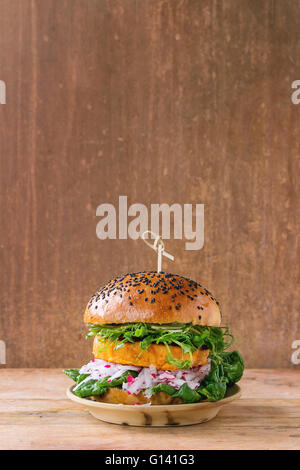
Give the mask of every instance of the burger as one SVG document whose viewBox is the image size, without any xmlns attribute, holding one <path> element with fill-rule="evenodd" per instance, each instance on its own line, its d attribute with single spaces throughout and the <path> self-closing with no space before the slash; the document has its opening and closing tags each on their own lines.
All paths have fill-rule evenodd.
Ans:
<svg viewBox="0 0 300 470">
<path fill-rule="evenodd" d="M 168 273 L 151 271 L 127 274 L 110 281 L 93 295 L 88 303 L 84 315 L 84 321 L 89 327 L 88 338 L 93 336 L 93 360 L 79 369 L 68 369 L 63 371 L 76 382 L 72 392 L 80 397 L 112 404 L 139 405 L 156 405 L 200 402 L 204 400 L 217 401 L 225 396 L 227 388 L 241 379 L 244 368 L 243 359 L 237 351 L 229 351 L 233 338 L 227 326 L 221 326 L 221 315 L 219 304 L 212 294 L 198 283 L 182 276 Z"/>
</svg>

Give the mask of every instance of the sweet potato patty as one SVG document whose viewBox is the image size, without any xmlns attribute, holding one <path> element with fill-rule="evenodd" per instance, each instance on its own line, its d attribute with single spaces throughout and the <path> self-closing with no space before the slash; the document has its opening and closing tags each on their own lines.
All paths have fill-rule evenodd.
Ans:
<svg viewBox="0 0 300 470">
<path fill-rule="evenodd" d="M 141 350 L 139 342 L 130 343 L 128 342 L 118 349 L 114 349 L 117 343 L 113 343 L 101 340 L 97 335 L 94 340 L 93 353 L 95 358 L 120 364 L 126 364 L 147 367 L 154 365 L 159 370 L 175 370 L 178 368 L 166 362 L 166 357 L 168 353 L 167 349 L 164 345 L 156 344 L 151 344 L 145 352 Z M 192 358 L 193 358 L 191 367 L 193 367 L 206 364 L 209 353 L 208 349 L 199 349 L 193 353 Z M 178 346 L 170 346 L 170 350 L 173 357 L 182 360 L 182 349 Z M 189 354 L 185 354 L 183 359 L 188 359 L 190 358 Z"/>
</svg>

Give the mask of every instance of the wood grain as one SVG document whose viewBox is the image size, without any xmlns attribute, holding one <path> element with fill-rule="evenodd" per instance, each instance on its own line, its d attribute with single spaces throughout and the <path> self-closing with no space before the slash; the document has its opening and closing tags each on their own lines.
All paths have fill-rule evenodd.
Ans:
<svg viewBox="0 0 300 470">
<path fill-rule="evenodd" d="M 247 370 L 240 384 L 242 388 L 242 398 L 224 407 L 213 421 L 198 425 L 181 428 L 150 428 L 124 427 L 101 422 L 92 417 L 87 411 L 66 398 L 65 391 L 71 382 L 59 370 L 47 369 L 34 370 L 9 369 L 0 371 L 0 449 L 179 449 L 300 449 L 300 377 L 297 371 L 279 369 L 275 370 Z M 23 385 L 16 388 L 16 383 Z"/>
<path fill-rule="evenodd" d="M 291 82 L 299 78 L 300 32 L 300 0 L 200 0 L 0 0 L 0 78 L 7 84 L 7 104 L 0 106 L 1 203 L 0 248 L 0 339 L 7 343 L 7 367 L 46 367 L 79 366 L 91 356 L 91 346 L 83 338 L 82 315 L 89 296 L 105 281 L 119 274 L 153 268 L 155 264 L 154 253 L 140 241 L 109 240 L 101 241 L 96 237 L 96 207 L 105 202 L 117 204 L 119 195 L 128 195 L 128 203 L 205 203 L 205 245 L 201 251 L 184 251 L 184 241 L 171 241 L 166 245 L 176 258 L 176 262 L 165 261 L 165 269 L 185 275 L 201 282 L 220 300 L 225 323 L 230 325 L 248 367 L 290 367 L 291 342 L 299 337 L 299 231 L 299 108 L 291 103 Z"/>
</svg>

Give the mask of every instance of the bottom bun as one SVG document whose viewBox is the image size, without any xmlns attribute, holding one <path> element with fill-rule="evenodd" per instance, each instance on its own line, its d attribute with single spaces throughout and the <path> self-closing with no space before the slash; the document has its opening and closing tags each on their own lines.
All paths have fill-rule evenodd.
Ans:
<svg viewBox="0 0 300 470">
<path fill-rule="evenodd" d="M 137 395 L 129 393 L 123 390 L 116 388 L 110 388 L 106 393 L 100 396 L 93 396 L 89 397 L 89 399 L 100 402 L 114 404 L 134 405 L 137 404 L 146 404 L 150 403 L 153 405 L 159 405 L 180 404 L 185 402 L 180 398 L 174 398 L 166 393 L 164 392 L 160 392 L 148 399 L 142 391 Z"/>
</svg>

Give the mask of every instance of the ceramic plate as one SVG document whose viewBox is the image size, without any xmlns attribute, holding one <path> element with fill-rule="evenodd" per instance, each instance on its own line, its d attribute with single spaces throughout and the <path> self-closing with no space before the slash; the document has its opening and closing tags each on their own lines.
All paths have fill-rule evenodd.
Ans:
<svg viewBox="0 0 300 470">
<path fill-rule="evenodd" d="M 67 389 L 67 396 L 72 400 L 86 408 L 96 418 L 109 423 L 137 426 L 180 426 L 196 424 L 206 422 L 214 418 L 225 404 L 229 403 L 241 396 L 241 390 L 238 385 L 228 388 L 225 396 L 222 400 L 215 402 L 210 402 L 206 401 L 190 404 L 162 405 L 154 405 L 150 406 L 144 405 L 135 405 L 111 404 L 98 402 L 76 396 L 72 391 L 74 387 L 74 385 Z"/>
</svg>

